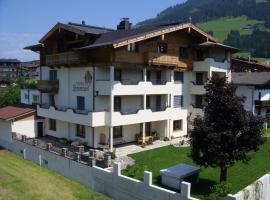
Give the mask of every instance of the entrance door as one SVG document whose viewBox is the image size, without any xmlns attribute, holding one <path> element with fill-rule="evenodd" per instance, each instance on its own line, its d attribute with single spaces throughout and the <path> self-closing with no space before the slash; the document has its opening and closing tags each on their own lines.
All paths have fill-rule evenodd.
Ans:
<svg viewBox="0 0 270 200">
<path fill-rule="evenodd" d="M 37 122 L 37 127 L 38 137 L 43 137 L 43 122 Z"/>
</svg>

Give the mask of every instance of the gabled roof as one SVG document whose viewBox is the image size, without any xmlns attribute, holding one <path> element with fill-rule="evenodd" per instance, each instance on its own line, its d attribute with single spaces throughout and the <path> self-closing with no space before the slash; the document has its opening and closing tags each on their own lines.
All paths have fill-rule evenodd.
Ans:
<svg viewBox="0 0 270 200">
<path fill-rule="evenodd" d="M 103 34 L 92 44 L 81 48 L 77 48 L 77 50 L 89 49 L 104 46 L 111 45 L 115 48 L 116 48 L 127 45 L 131 43 L 137 42 L 155 37 L 165 34 L 185 29 L 193 30 L 202 35 L 206 37 L 208 40 L 216 42 L 216 39 L 214 38 L 210 35 L 206 33 L 194 25 L 190 23 L 185 23 L 187 24 L 182 24 L 163 26 L 150 26 L 141 28 L 137 28 L 128 30 L 120 30 L 109 32 Z"/>
<path fill-rule="evenodd" d="M 223 43 L 213 42 L 208 41 L 203 43 L 202 43 L 197 46 L 204 48 L 202 47 L 208 47 L 206 48 L 213 47 L 217 47 L 226 49 L 236 52 L 240 50 L 237 48 L 222 44 Z"/>
<path fill-rule="evenodd" d="M 39 40 L 40 43 L 42 43 L 52 34 L 56 31 L 60 29 L 62 29 L 73 32 L 80 35 L 90 34 L 97 35 L 111 31 L 113 30 L 111 29 L 101 27 L 91 26 L 83 24 L 71 23 L 71 22 L 67 24 L 59 23 L 57 23 L 52 29 Z"/>
<path fill-rule="evenodd" d="M 0 119 L 9 121 L 10 120 L 16 119 L 19 118 L 28 116 L 35 113 L 36 111 L 35 109 L 19 107 L 11 106 L 6 106 L 8 107 L 1 108 L 0 111 Z"/>
</svg>

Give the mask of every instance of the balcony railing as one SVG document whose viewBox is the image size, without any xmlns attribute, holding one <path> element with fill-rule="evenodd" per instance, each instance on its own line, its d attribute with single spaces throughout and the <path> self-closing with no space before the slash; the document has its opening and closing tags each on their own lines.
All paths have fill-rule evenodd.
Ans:
<svg viewBox="0 0 270 200">
<path fill-rule="evenodd" d="M 270 107 L 270 100 L 263 101 L 261 100 L 255 100 L 255 106 L 258 107 Z"/>
<path fill-rule="evenodd" d="M 179 58 L 178 56 L 174 56 L 163 54 L 151 52 L 147 52 L 145 55 L 145 62 L 150 65 L 161 65 L 174 66 L 178 66 L 179 64 Z"/>
<path fill-rule="evenodd" d="M 59 87 L 59 81 L 57 80 L 39 80 L 37 86 L 38 90 L 43 93 L 58 93 Z"/>
<path fill-rule="evenodd" d="M 51 65 L 57 65 L 74 64 L 79 63 L 80 61 L 78 54 L 74 52 L 64 52 L 66 53 L 62 53 L 49 55 L 46 56 L 46 65 L 50 66 Z"/>
</svg>

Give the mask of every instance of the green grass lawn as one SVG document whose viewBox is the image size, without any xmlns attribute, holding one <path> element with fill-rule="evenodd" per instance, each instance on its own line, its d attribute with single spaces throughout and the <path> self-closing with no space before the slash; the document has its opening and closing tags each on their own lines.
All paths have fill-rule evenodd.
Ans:
<svg viewBox="0 0 270 200">
<path fill-rule="evenodd" d="M 251 30 L 243 29 L 248 25 L 253 25 L 261 23 L 264 23 L 261 21 L 250 19 L 249 19 L 245 16 L 240 16 L 242 17 L 230 18 L 228 17 L 210 21 L 208 22 L 199 24 L 199 27 L 206 31 L 213 31 L 214 37 L 215 37 L 220 41 L 222 42 L 227 36 L 231 30 L 239 30 L 240 34 L 242 35 L 251 34 L 252 32 Z"/>
<path fill-rule="evenodd" d="M 0 200 L 68 200 L 109 200 L 110 198 L 105 197 L 105 196 L 90 190 L 86 187 L 80 184 L 70 180 L 54 172 L 41 167 L 35 164 L 30 161 L 25 160 L 18 156 L 13 153 L 6 150 L 0 149 Z"/>
<path fill-rule="evenodd" d="M 185 163 L 195 165 L 191 159 L 188 155 L 190 152 L 190 148 L 177 148 L 170 146 L 161 148 L 143 152 L 130 155 L 134 160 L 136 164 L 123 171 L 123 174 L 132 177 L 142 180 L 143 178 L 143 171 L 148 170 L 153 172 L 153 183 L 156 185 L 161 185 L 160 170 L 180 163 Z M 244 164 L 241 162 L 236 163 L 233 167 L 229 169 L 228 174 L 228 181 L 233 187 L 233 193 L 235 193 L 242 189 L 270 171 L 270 167 L 269 163 L 270 159 L 270 140 L 267 140 L 266 144 L 263 145 L 258 152 L 251 152 L 249 155 L 251 159 L 248 164 Z M 192 185 L 192 196 L 203 199 L 210 193 L 210 187 L 217 183 L 219 179 L 219 168 L 201 168 L 200 179 L 199 183 L 195 185 Z"/>
</svg>

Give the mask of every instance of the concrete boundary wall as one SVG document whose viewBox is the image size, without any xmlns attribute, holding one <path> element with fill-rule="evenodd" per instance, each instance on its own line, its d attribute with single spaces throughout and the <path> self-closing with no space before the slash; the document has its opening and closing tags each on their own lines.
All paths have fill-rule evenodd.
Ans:
<svg viewBox="0 0 270 200">
<path fill-rule="evenodd" d="M 233 195 L 229 194 L 228 196 L 228 200 L 269 200 L 270 198 L 270 174 L 267 174 L 265 175 L 256 181 L 252 184 L 246 187 L 246 188 L 239 192 Z"/>
<path fill-rule="evenodd" d="M 190 183 L 184 182 L 181 183 L 180 193 L 176 192 L 152 185 L 152 172 L 144 172 L 144 181 L 141 181 L 122 175 L 120 163 L 115 163 L 112 170 L 104 169 L 95 166 L 91 167 L 67 158 L 22 142 L 17 140 L 12 140 L 12 142 L 7 145 L 1 143 L 6 141 L 0 140 L 0 145 L 5 147 L 26 159 L 34 162 L 44 167 L 55 171 L 96 191 L 104 194 L 117 200 L 197 200 L 194 198 L 190 197 L 190 193 L 191 187 Z"/>
</svg>

